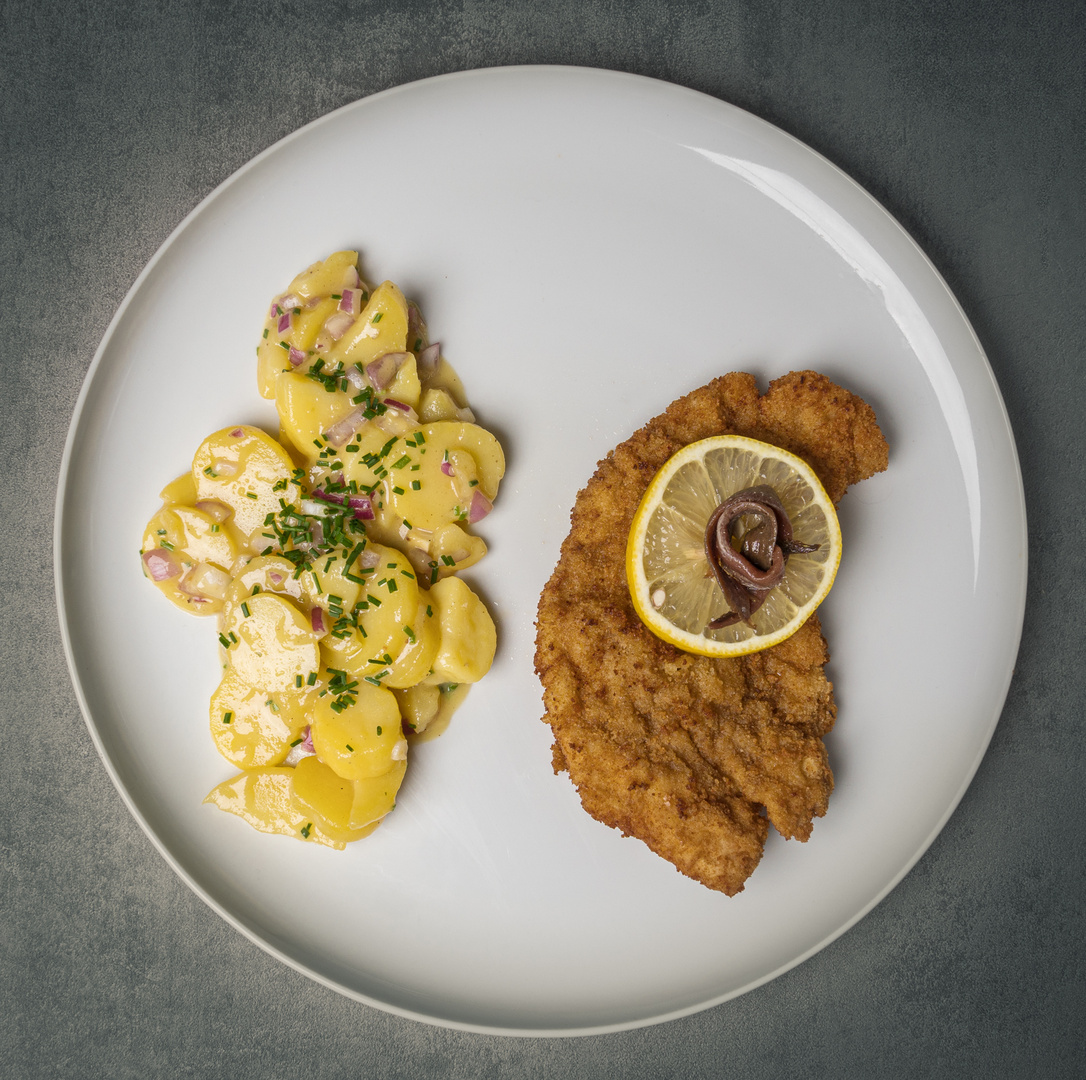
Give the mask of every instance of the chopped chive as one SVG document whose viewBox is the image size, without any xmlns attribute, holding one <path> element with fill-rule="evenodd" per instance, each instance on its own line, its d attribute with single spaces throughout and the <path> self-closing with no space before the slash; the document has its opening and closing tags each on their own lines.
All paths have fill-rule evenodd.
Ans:
<svg viewBox="0 0 1086 1080">
<path fill-rule="evenodd" d="M 233 717 L 234 715 L 232 711 L 228 711 L 223 714 L 222 721 L 224 724 L 228 724 L 232 723 Z"/>
<path fill-rule="evenodd" d="M 379 312 L 373 316 L 371 322 L 375 324 L 381 321 L 383 317 L 383 312 Z"/>
<path fill-rule="evenodd" d="M 244 617 L 246 618 L 250 617 L 251 613 L 250 609 L 247 603 L 243 602 L 241 605 L 241 610 Z"/>
</svg>

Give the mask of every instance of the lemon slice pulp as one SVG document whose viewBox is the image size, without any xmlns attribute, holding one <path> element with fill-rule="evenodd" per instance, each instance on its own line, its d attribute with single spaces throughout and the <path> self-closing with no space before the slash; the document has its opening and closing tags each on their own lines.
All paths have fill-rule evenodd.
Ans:
<svg viewBox="0 0 1086 1080">
<path fill-rule="evenodd" d="M 831 588 L 841 558 L 841 534 L 834 506 L 812 469 L 802 459 L 775 446 L 742 436 L 722 435 L 689 444 L 669 459 L 651 482 L 635 514 L 627 543 L 626 573 L 633 604 L 640 618 L 655 635 L 686 651 L 714 657 L 738 656 L 770 647 L 793 635 L 816 609 Z M 731 610 L 709 564 L 704 543 L 706 526 L 713 511 L 733 493 L 764 484 L 774 488 L 790 519 L 795 541 L 818 546 L 814 552 L 790 554 L 783 579 L 752 615 L 750 624 L 741 621 L 713 630 L 707 624 Z"/>
</svg>

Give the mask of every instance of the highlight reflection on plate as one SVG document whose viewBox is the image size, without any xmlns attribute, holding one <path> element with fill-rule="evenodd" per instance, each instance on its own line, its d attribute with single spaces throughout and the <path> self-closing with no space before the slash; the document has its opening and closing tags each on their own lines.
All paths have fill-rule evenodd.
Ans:
<svg viewBox="0 0 1086 1080">
<path fill-rule="evenodd" d="M 622 74 L 560 67 L 469 71 L 402 87 L 350 105 L 297 132 L 241 169 L 187 218 L 140 276 L 102 342 L 78 403 L 61 472 L 56 531 L 56 587 L 73 681 L 94 740 L 127 805 L 180 876 L 232 924 L 282 960 L 346 994 L 402 1015 L 478 1031 L 573 1034 L 636 1026 L 696 1011 L 749 989 L 804 959 L 853 924 L 899 880 L 944 825 L 979 763 L 1003 705 L 1021 629 L 1027 567 L 1023 499 L 1013 439 L 989 366 L 959 307 L 923 254 L 871 197 L 813 151 L 746 112 L 678 87 Z M 256 394 L 254 348 L 266 302 L 302 267 L 342 247 L 359 247 L 367 276 L 393 279 L 418 301 L 466 386 L 479 420 L 501 437 L 510 464 L 495 510 L 480 528 L 492 550 L 468 578 L 490 605 L 500 631 L 498 660 L 443 737 L 418 748 L 395 811 L 373 836 L 340 854 L 262 835 L 200 801 L 230 771 L 206 733 L 207 700 L 218 679 L 213 631 L 167 606 L 141 576 L 137 540 L 164 481 L 184 470 L 203 435 L 233 422 L 274 425 L 274 410 Z M 828 744 L 838 787 L 807 845 L 772 838 L 745 892 L 731 900 L 685 879 L 646 849 L 586 817 L 566 777 L 554 777 L 533 660 L 535 602 L 555 563 L 574 497 L 606 452 L 676 397 L 728 370 L 750 370 L 763 382 L 794 368 L 816 368 L 871 402 L 891 445 L 891 469 L 850 491 L 840 507 L 846 557 L 822 613 L 840 712 Z M 917 587 L 920 541 L 937 505 L 943 557 Z"/>
</svg>

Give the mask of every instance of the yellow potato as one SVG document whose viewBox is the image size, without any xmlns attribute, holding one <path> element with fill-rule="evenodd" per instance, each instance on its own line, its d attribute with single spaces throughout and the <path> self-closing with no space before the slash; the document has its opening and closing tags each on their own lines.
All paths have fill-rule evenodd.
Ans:
<svg viewBox="0 0 1086 1080">
<path fill-rule="evenodd" d="M 275 398 L 281 426 L 281 432 L 300 455 L 311 465 L 318 461 L 320 450 L 314 442 L 324 442 L 324 432 L 356 408 L 348 394 L 338 390 L 328 393 L 322 384 L 300 373 L 291 371 L 280 375 L 275 386 Z M 387 440 L 387 434 L 381 441 Z"/>
<path fill-rule="evenodd" d="M 424 683 L 395 691 L 397 699 L 404 722 L 416 734 L 422 733 L 438 714 L 442 695 L 439 686 L 433 683 Z"/>
<path fill-rule="evenodd" d="M 317 700 L 312 711 L 311 729 L 313 744 L 317 756 L 339 776 L 350 781 L 382 775 L 392 768 L 395 760 L 406 760 L 406 743 L 402 735 L 400 714 L 396 699 L 391 691 L 356 679 L 345 684 L 342 679 Z M 338 698 L 332 695 L 337 686 L 350 689 L 345 696 Z"/>
<path fill-rule="evenodd" d="M 440 682 L 473 683 L 482 678 L 490 668 L 496 651 L 496 629 L 487 609 L 477 595 L 460 578 L 448 577 L 436 583 L 429 591 L 437 609 L 441 633 L 440 645 L 433 663 L 433 679 Z"/>
<path fill-rule="evenodd" d="M 414 528 L 433 530 L 455 521 L 472 521 L 478 511 L 473 506 L 476 490 L 484 501 L 479 517 L 484 516 L 495 497 L 505 468 L 504 455 L 493 435 L 474 424 L 442 421 L 421 427 L 416 435 L 407 438 L 389 454 L 389 475 L 383 479 L 384 497 L 390 512 Z"/>
<path fill-rule="evenodd" d="M 168 599 L 182 609 L 200 615 L 214 614 L 220 610 L 229 582 L 227 571 L 236 559 L 236 547 L 228 530 L 209 516 L 190 507 L 173 506 L 160 509 L 149 521 L 144 533 L 141 549 L 144 572 Z"/>
<path fill-rule="evenodd" d="M 401 627 L 405 642 L 391 664 L 387 665 L 380 677 L 381 684 L 396 690 L 414 685 L 427 676 L 433 664 L 440 642 L 440 628 L 436 615 L 426 593 L 421 589 L 416 618 Z"/>
<path fill-rule="evenodd" d="M 182 474 L 163 488 L 159 496 L 164 504 L 176 504 L 191 505 L 195 503 L 197 498 L 195 484 L 190 470 Z"/>
<path fill-rule="evenodd" d="M 313 348 L 319 333 L 324 323 L 338 308 L 339 300 L 327 297 L 305 304 L 294 317 L 288 340 L 295 348 L 306 353 Z"/>
<path fill-rule="evenodd" d="M 335 841 L 347 843 L 361 838 L 373 830 L 370 825 L 353 829 L 350 824 L 354 793 L 353 783 L 340 777 L 314 755 L 302 759 L 292 771 L 290 779 L 290 793 L 293 810 L 300 816 L 307 819 L 323 834 Z"/>
<path fill-rule="evenodd" d="M 359 613 L 359 629 L 341 640 L 328 635 L 322 642 L 331 666 L 344 669 L 359 679 L 381 677 L 411 642 L 403 627 L 413 627 L 418 618 L 419 606 L 419 588 L 407 556 L 395 549 L 371 543 L 366 550 L 381 560 L 372 569 L 363 568 L 359 573 L 367 583 L 360 589 L 359 604 L 366 606 Z"/>
<path fill-rule="evenodd" d="M 289 836 L 341 850 L 345 847 L 344 841 L 332 839 L 321 831 L 314 821 L 295 805 L 291 783 L 295 772 L 294 768 L 272 766 L 254 768 L 240 773 L 216 786 L 203 801 L 241 818 L 254 828 L 267 833 Z"/>
<path fill-rule="evenodd" d="M 280 764 L 309 722 L 309 710 L 318 697 L 316 687 L 271 692 L 254 688 L 243 681 L 234 669 L 228 668 L 210 701 L 209 726 L 213 741 L 222 756 L 239 768 Z"/>
<path fill-rule="evenodd" d="M 385 353 L 405 352 L 407 329 L 407 305 L 401 290 L 391 282 L 386 281 L 374 289 L 367 304 L 355 322 L 327 353 L 326 366 L 331 369 L 340 361 L 345 367 L 358 362 L 363 368 Z"/>
<path fill-rule="evenodd" d="M 304 300 L 339 293 L 346 287 L 354 287 L 359 278 L 357 273 L 358 251 L 344 250 L 332 254 L 322 261 L 313 264 L 294 278 L 285 292 Z"/>
<path fill-rule="evenodd" d="M 391 383 L 378 393 L 381 398 L 389 398 L 407 405 L 417 412 L 419 406 L 421 393 L 421 386 L 417 370 L 416 356 L 409 354 L 404 360 Z"/>
<path fill-rule="evenodd" d="M 435 530 L 429 545 L 429 555 L 436 571 L 442 578 L 476 564 L 486 553 L 487 547 L 482 538 L 466 532 L 459 524 L 450 523 Z"/>
<path fill-rule="evenodd" d="M 240 425 L 216 432 L 203 441 L 195 454 L 192 469 L 198 500 L 213 500 L 223 503 L 233 511 L 233 524 L 240 534 L 250 540 L 260 541 L 266 516 L 279 510 L 280 496 L 288 498 L 294 465 L 286 451 L 275 441 L 256 427 Z"/>
<path fill-rule="evenodd" d="M 356 780 L 353 785 L 354 789 L 349 821 L 349 827 L 372 831 L 394 807 L 396 796 L 405 775 L 407 764 L 405 760 L 396 762 L 390 770 L 381 776 Z"/>
<path fill-rule="evenodd" d="M 320 650 L 308 616 L 288 599 L 269 592 L 262 592 L 250 597 L 231 609 L 231 620 L 223 623 L 222 638 L 230 666 L 243 681 L 254 687 L 268 691 L 282 691 L 297 687 L 299 678 L 304 681 L 320 667 Z"/>
</svg>

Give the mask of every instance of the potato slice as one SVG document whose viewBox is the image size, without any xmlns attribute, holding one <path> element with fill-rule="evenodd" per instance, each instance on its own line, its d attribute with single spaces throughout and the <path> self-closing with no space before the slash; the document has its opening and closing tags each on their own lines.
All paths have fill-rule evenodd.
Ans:
<svg viewBox="0 0 1086 1080">
<path fill-rule="evenodd" d="M 413 528 L 433 530 L 455 521 L 470 521 L 474 519 L 473 501 L 476 490 L 487 503 L 493 503 L 505 468 L 504 455 L 495 437 L 477 425 L 451 421 L 440 421 L 420 428 L 418 433 L 394 447 L 388 455 L 388 476 L 383 479 L 384 501 L 390 512 Z"/>
<path fill-rule="evenodd" d="M 192 469 L 198 500 L 217 500 L 233 510 L 233 526 L 251 543 L 255 539 L 261 548 L 268 542 L 261 539 L 267 514 L 278 512 L 280 496 L 285 497 L 294 471 L 294 464 L 282 446 L 258 428 L 240 425 L 216 432 L 203 441 L 195 454 Z"/>
<path fill-rule="evenodd" d="M 360 681 L 349 691 L 354 703 L 345 704 L 340 698 L 341 709 L 336 710 L 337 700 L 330 691 L 316 701 L 312 711 L 311 730 L 313 745 L 318 757 L 339 776 L 350 781 L 384 775 L 396 761 L 406 759 L 407 746 L 402 734 L 400 711 L 392 691 Z"/>
<path fill-rule="evenodd" d="M 144 571 L 164 596 L 180 608 L 198 615 L 211 615 L 220 610 L 230 580 L 226 571 L 236 559 L 236 548 L 229 531 L 208 515 L 189 507 L 173 506 L 160 509 L 150 520 L 145 528 L 141 549 Z"/>
<path fill-rule="evenodd" d="M 353 797 L 349 821 L 349 827 L 372 831 L 381 821 L 395 807 L 395 799 L 406 772 L 407 765 L 406 761 L 397 761 L 390 770 L 381 776 L 354 781 Z"/>
<path fill-rule="evenodd" d="M 384 354 L 405 351 L 408 315 L 406 301 L 398 286 L 386 280 L 373 291 L 366 306 L 355 322 L 327 353 L 326 367 L 333 369 L 338 361 L 346 367 L 357 362 L 363 367 Z"/>
<path fill-rule="evenodd" d="M 268 691 L 282 691 L 295 688 L 299 678 L 304 682 L 312 672 L 319 671 L 320 653 L 317 638 L 312 629 L 309 616 L 288 599 L 275 594 L 263 592 L 250 597 L 231 610 L 231 621 L 223 624 L 223 636 L 230 644 L 225 646 L 229 664 L 243 681 L 256 688 Z"/>
<path fill-rule="evenodd" d="M 352 828 L 350 824 L 354 799 L 354 783 L 340 777 L 317 757 L 311 756 L 302 759 L 292 771 L 290 779 L 290 797 L 294 812 L 312 822 L 319 832 L 338 842 L 347 843 L 361 838 L 373 831 L 375 824 L 370 823 L 360 828 Z"/>
<path fill-rule="evenodd" d="M 430 590 L 430 595 L 437 607 L 441 633 L 440 645 L 433 663 L 433 679 L 440 682 L 475 683 L 484 676 L 492 664 L 496 649 L 496 629 L 487 609 L 477 595 L 460 578 L 448 577 L 436 583 Z"/>
<path fill-rule="evenodd" d="M 358 251 L 344 250 L 332 254 L 322 261 L 316 262 L 294 277 L 286 292 L 304 300 L 320 297 L 342 292 L 343 288 L 354 287 L 359 280 L 357 271 Z"/>
<path fill-rule="evenodd" d="M 286 767 L 261 767 L 242 772 L 216 786 L 203 801 L 241 818 L 254 828 L 266 833 L 288 836 L 340 850 L 345 846 L 344 841 L 332 839 L 321 830 L 312 819 L 295 805 L 291 782 L 296 770 Z"/>
<path fill-rule="evenodd" d="M 308 712 L 317 698 L 317 687 L 271 692 L 254 688 L 243 681 L 234 669 L 228 667 L 211 699 L 209 709 L 209 725 L 212 738 L 221 755 L 238 768 L 280 764 L 288 754 L 292 744 L 309 723 Z"/>
</svg>

